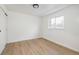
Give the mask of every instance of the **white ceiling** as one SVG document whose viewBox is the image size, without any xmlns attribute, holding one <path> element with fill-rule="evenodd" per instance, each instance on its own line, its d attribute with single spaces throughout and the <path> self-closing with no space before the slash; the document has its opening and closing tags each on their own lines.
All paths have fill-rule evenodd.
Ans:
<svg viewBox="0 0 79 59">
<path fill-rule="evenodd" d="M 39 8 L 35 9 L 33 8 L 32 4 L 9 4 L 5 5 L 9 11 L 13 11 L 23 13 L 34 15 L 39 16 L 43 16 L 47 15 L 51 13 L 53 13 L 59 10 L 68 6 L 70 5 L 66 4 L 39 4 Z"/>
</svg>

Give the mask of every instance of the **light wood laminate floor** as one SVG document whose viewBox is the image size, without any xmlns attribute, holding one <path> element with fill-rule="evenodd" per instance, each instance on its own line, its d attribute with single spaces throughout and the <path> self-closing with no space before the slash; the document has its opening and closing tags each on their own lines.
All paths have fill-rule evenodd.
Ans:
<svg viewBox="0 0 79 59">
<path fill-rule="evenodd" d="M 18 42 L 12 43 L 7 44 L 6 47 L 2 53 L 2 55 L 77 55 L 78 54 L 79 56 L 79 53 L 76 52 L 61 46 L 56 44 L 52 42 L 42 38 L 37 38 L 39 39 L 27 40 Z"/>
</svg>

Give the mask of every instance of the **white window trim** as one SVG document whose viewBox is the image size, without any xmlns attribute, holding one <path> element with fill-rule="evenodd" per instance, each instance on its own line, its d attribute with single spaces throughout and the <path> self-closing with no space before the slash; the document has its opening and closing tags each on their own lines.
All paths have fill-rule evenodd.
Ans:
<svg viewBox="0 0 79 59">
<path fill-rule="evenodd" d="M 62 17 L 60 16 L 56 16 L 52 18 L 55 18 L 55 26 L 53 28 L 52 25 L 51 23 L 50 25 L 52 17 L 49 21 L 48 26 L 49 29 L 54 29 L 63 30 L 64 29 L 64 25 L 63 23 L 63 27 L 56 27 L 56 18 L 58 17 Z"/>
</svg>

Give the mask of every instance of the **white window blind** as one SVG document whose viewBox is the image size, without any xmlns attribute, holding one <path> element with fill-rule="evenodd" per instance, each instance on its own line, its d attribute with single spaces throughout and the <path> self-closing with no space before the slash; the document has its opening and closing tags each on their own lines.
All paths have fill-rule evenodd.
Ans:
<svg viewBox="0 0 79 59">
<path fill-rule="evenodd" d="M 64 16 L 57 16 L 59 17 L 54 17 L 50 19 L 49 26 L 47 27 L 51 28 L 62 29 L 64 29 Z"/>
</svg>

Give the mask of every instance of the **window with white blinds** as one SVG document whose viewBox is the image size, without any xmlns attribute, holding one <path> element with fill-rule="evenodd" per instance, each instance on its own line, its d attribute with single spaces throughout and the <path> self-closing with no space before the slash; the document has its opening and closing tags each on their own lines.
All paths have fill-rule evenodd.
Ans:
<svg viewBox="0 0 79 59">
<path fill-rule="evenodd" d="M 64 16 L 59 16 L 51 18 L 49 22 L 49 26 L 47 27 L 51 28 L 62 29 L 64 29 Z"/>
</svg>

